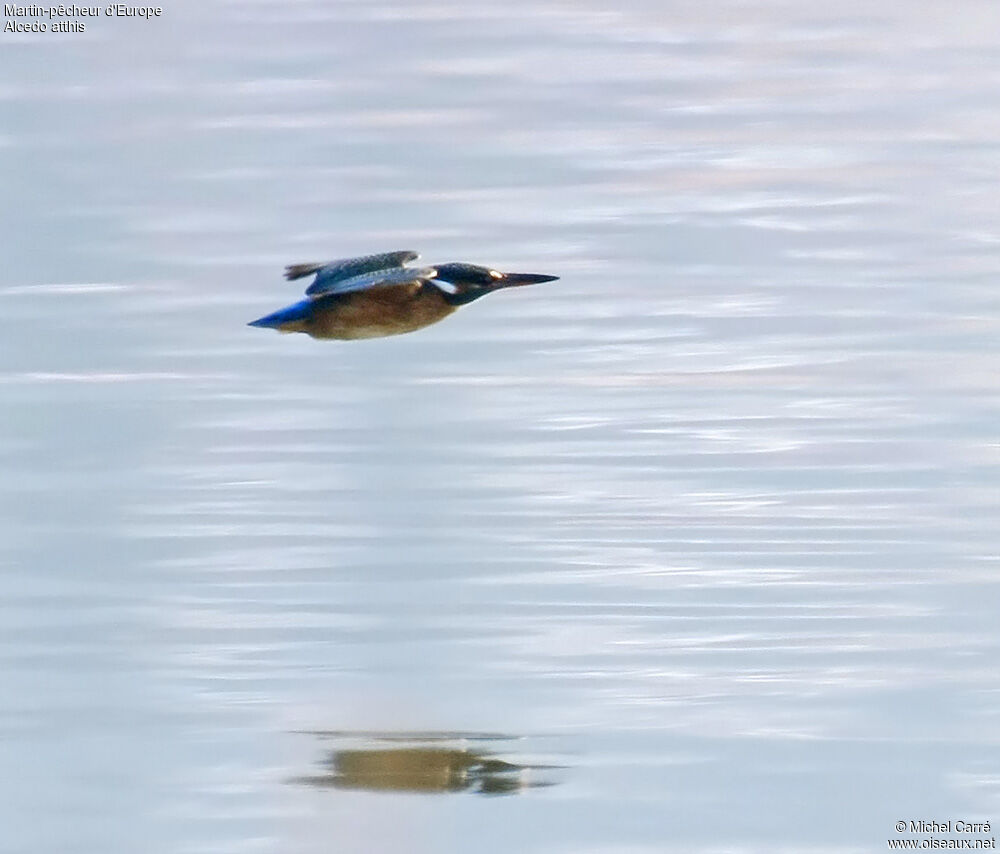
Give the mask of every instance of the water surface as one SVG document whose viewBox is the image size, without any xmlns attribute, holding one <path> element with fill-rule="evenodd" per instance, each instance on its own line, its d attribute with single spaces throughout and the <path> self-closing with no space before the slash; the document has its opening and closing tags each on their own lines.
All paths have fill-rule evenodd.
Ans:
<svg viewBox="0 0 1000 854">
<path fill-rule="evenodd" d="M 157 22 L 97 20 L 82 34 L 4 37 L 0 65 L 0 223 L 8 240 L 0 280 L 0 825 L 10 854 L 61 852 L 544 852 L 882 851 L 898 819 L 1000 820 L 998 482 L 1000 62 L 995 4 L 720 2 L 295 2 L 174 3 Z M 338 344 L 247 328 L 244 323 L 299 296 L 279 275 L 286 263 L 413 247 L 430 263 L 460 260 L 561 275 L 559 282 L 491 296 L 412 336 Z"/>
</svg>

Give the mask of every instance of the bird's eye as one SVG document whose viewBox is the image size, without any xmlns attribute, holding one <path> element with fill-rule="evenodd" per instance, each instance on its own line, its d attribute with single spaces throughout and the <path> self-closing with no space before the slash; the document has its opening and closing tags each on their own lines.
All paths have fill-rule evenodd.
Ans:
<svg viewBox="0 0 1000 854">
<path fill-rule="evenodd" d="M 503 279 L 503 274 L 499 272 L 494 270 L 490 270 L 489 273 L 490 276 L 495 279 Z"/>
</svg>

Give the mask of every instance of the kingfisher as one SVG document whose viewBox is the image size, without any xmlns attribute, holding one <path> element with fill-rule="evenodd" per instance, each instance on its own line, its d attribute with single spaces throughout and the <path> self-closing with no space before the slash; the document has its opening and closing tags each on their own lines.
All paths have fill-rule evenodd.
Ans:
<svg viewBox="0 0 1000 854">
<path fill-rule="evenodd" d="M 442 320 L 462 306 L 497 290 L 557 280 L 558 276 L 524 273 L 504 273 L 488 267 L 456 262 L 426 267 L 405 266 L 419 258 L 419 253 L 404 250 L 320 263 L 301 263 L 287 266 L 283 275 L 291 281 L 315 275 L 305 292 L 305 299 L 251 322 L 250 326 L 276 329 L 282 333 L 303 332 L 317 339 L 352 339 L 375 338 L 412 332 Z"/>
</svg>

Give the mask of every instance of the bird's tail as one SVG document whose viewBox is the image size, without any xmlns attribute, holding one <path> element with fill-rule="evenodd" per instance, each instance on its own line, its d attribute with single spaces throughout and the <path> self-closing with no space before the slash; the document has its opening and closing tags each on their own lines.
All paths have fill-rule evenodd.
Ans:
<svg viewBox="0 0 1000 854">
<path fill-rule="evenodd" d="M 307 320 L 311 315 L 313 307 L 313 300 L 306 299 L 251 322 L 247 325 L 256 327 L 271 328 L 287 331 L 295 331 L 295 326 L 288 326 Z"/>
<path fill-rule="evenodd" d="M 287 280 L 295 280 L 310 275 L 319 271 L 325 265 L 322 263 L 301 263 L 286 266 L 284 275 Z"/>
</svg>

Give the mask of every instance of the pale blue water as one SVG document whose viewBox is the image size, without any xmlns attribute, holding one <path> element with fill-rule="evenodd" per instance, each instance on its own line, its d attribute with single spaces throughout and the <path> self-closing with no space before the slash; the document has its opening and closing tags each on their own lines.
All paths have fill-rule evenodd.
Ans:
<svg viewBox="0 0 1000 854">
<path fill-rule="evenodd" d="M 262 2 L 172 3 L 159 21 L 89 21 L 86 34 L 3 35 L 0 50 L 0 224 L 6 237 L 0 291 L 0 843 L 3 854 L 275 852 L 861 852 L 885 850 L 897 819 L 1000 820 L 1000 485 L 1000 253 L 998 8 L 992 3 L 630 3 Z M 559 282 L 490 297 L 413 336 L 347 343 L 277 335 L 243 325 L 300 294 L 279 276 L 286 263 L 411 247 L 429 262 L 463 260 L 561 275 Z"/>
</svg>

